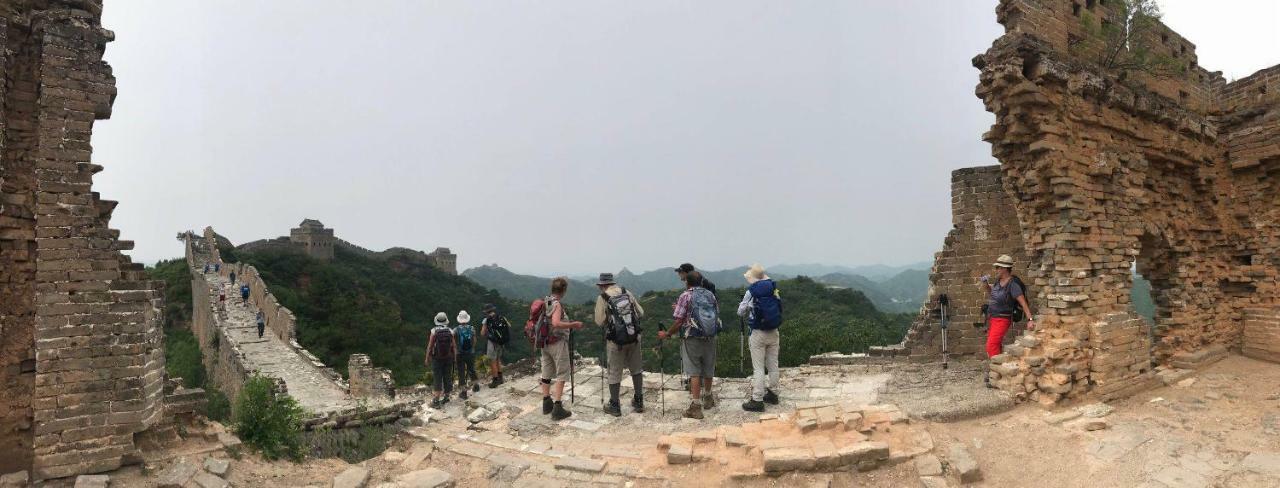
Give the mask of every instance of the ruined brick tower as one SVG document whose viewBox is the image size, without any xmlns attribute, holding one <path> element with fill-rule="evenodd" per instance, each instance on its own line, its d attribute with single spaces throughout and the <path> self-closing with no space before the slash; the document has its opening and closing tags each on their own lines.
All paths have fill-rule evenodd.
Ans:
<svg viewBox="0 0 1280 488">
<path fill-rule="evenodd" d="M 304 219 L 298 227 L 290 230 L 290 242 L 300 246 L 308 256 L 319 260 L 326 261 L 332 260 L 334 256 L 334 247 L 336 241 L 333 229 L 325 228 L 323 224 L 317 220 L 311 219 Z"/>
<path fill-rule="evenodd" d="M 159 321 L 162 298 L 157 283 L 147 280 L 141 266 L 120 252 L 133 246 L 107 225 L 117 202 L 101 199 L 91 188 L 92 176 L 103 168 L 90 162 L 93 121 L 109 117 L 116 92 L 115 79 L 101 55 L 114 34 L 100 26 L 101 0 L 13 0 L 0 3 L 0 182 L 0 392 L 0 473 L 31 469 L 36 480 L 112 470 L 136 458 L 135 436 L 156 425 L 165 416 L 163 334 Z"/>
</svg>

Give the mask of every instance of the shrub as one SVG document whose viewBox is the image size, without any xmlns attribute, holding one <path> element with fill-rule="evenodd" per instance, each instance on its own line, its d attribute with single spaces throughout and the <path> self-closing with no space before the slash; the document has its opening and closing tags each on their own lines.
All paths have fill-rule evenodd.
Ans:
<svg viewBox="0 0 1280 488">
<path fill-rule="evenodd" d="M 205 416 L 209 419 L 224 423 L 230 419 L 232 407 L 230 401 L 226 395 L 211 384 L 206 384 L 205 387 L 207 403 Z"/>
<path fill-rule="evenodd" d="M 295 399 L 287 395 L 277 395 L 273 390 L 273 381 L 266 377 L 254 375 L 243 384 L 234 412 L 235 422 L 235 432 L 245 444 L 259 451 L 268 461 L 284 457 L 299 462 L 303 456 L 302 423 L 304 412 Z"/>
<path fill-rule="evenodd" d="M 182 378 L 184 386 L 191 388 L 198 388 L 204 386 L 206 382 L 206 374 L 197 340 L 189 329 L 171 329 L 166 331 L 167 335 L 165 343 L 166 371 L 170 378 Z"/>
<path fill-rule="evenodd" d="M 394 424 L 379 425 L 345 429 L 322 429 L 305 433 L 304 437 L 311 456 L 320 458 L 329 457 L 338 457 L 351 464 L 359 463 L 377 456 L 384 452 L 399 430 Z"/>
</svg>

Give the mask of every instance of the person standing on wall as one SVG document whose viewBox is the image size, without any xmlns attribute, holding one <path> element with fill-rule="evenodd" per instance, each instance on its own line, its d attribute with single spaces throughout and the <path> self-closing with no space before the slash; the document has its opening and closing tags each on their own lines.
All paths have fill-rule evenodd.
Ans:
<svg viewBox="0 0 1280 488">
<path fill-rule="evenodd" d="M 470 315 L 464 310 L 459 312 L 456 318 L 457 326 L 454 332 L 458 346 L 457 367 L 459 392 L 459 397 L 464 400 L 468 398 L 468 381 L 470 381 L 470 387 L 475 392 L 479 392 L 479 387 L 477 375 L 475 368 L 474 348 L 475 334 L 474 328 L 470 323 Z"/>
<path fill-rule="evenodd" d="M 583 322 L 570 320 L 568 315 L 562 304 L 562 299 L 567 292 L 568 280 L 564 277 L 556 277 L 551 284 L 551 295 L 544 299 L 543 317 L 539 321 L 537 334 L 539 338 L 537 345 L 541 347 L 541 391 L 543 395 L 543 414 L 550 414 L 553 420 L 558 421 L 569 417 L 573 414 L 563 407 L 562 400 L 565 383 L 570 379 L 571 357 L 569 338 L 572 330 L 583 328 Z"/>
<path fill-rule="evenodd" d="M 690 403 L 684 414 L 685 418 L 703 419 L 703 408 L 715 408 L 715 399 L 711 392 L 716 360 L 716 336 L 720 328 L 718 304 L 714 294 L 702 286 L 704 282 L 701 273 L 695 270 L 685 275 L 686 289 L 675 302 L 673 314 L 674 322 L 670 329 L 657 333 L 660 341 L 679 333 L 682 339 L 681 350 L 683 374 L 689 377 Z"/>
<path fill-rule="evenodd" d="M 986 344 L 986 351 L 989 358 L 1002 353 L 1004 336 L 1013 323 L 1025 316 L 1027 320 L 1027 330 L 1034 330 L 1034 319 L 1025 295 L 1026 287 L 1020 278 L 1013 274 L 1014 260 L 1010 255 L 1001 255 L 993 265 L 995 276 L 985 275 L 981 277 L 981 286 L 986 295 L 987 301 L 985 308 L 988 330 Z M 983 382 L 991 388 L 989 370 Z"/>
<path fill-rule="evenodd" d="M 687 275 L 692 272 L 696 271 L 696 268 L 691 263 L 684 263 L 674 269 L 682 282 L 686 281 Z M 716 285 L 704 276 L 702 276 L 702 287 L 710 291 L 713 295 L 716 294 Z"/>
<path fill-rule="evenodd" d="M 631 377 L 633 386 L 632 407 L 636 413 L 644 413 L 643 394 L 643 352 L 640 341 L 641 332 L 639 321 L 645 313 L 636 297 L 629 291 L 617 285 L 613 273 L 601 273 L 597 284 L 601 294 L 597 297 L 594 310 L 594 319 L 596 324 L 605 328 L 607 363 L 607 379 L 610 399 L 604 410 L 608 415 L 621 416 L 621 410 L 619 398 L 623 368 L 627 369 Z"/>
<path fill-rule="evenodd" d="M 248 307 L 249 302 L 250 288 L 247 283 L 242 283 L 240 289 L 240 293 L 242 300 L 243 306 Z"/>
<path fill-rule="evenodd" d="M 230 271 L 229 274 L 230 285 L 234 286 L 236 282 L 236 272 L 234 271 Z"/>
<path fill-rule="evenodd" d="M 440 311 L 435 317 L 434 321 L 435 327 L 431 329 L 424 361 L 432 373 L 433 399 L 431 406 L 438 409 L 449 401 L 448 395 L 452 392 L 452 372 L 454 368 L 454 361 L 457 355 L 457 345 L 446 314 Z"/>
<path fill-rule="evenodd" d="M 256 322 L 258 334 L 258 337 L 261 338 L 264 336 L 265 326 L 265 315 L 260 309 L 256 314 Z"/>
<path fill-rule="evenodd" d="M 487 340 L 487 356 L 489 363 L 491 380 L 488 388 L 495 388 L 504 382 L 502 371 L 502 362 L 506 346 L 510 338 L 510 325 L 508 320 L 499 314 L 496 307 L 492 304 L 485 304 L 482 310 L 483 315 L 481 333 Z"/>
<path fill-rule="evenodd" d="M 776 283 L 767 276 L 762 266 L 754 263 L 744 275 L 749 285 L 737 310 L 739 316 L 746 317 L 750 328 L 749 346 L 753 368 L 752 391 L 749 400 L 741 405 L 744 410 L 754 412 L 764 412 L 765 404 L 778 405 L 779 398 L 776 392 L 780 385 L 779 364 L 780 338 L 778 329 L 782 322 L 782 306 Z"/>
</svg>

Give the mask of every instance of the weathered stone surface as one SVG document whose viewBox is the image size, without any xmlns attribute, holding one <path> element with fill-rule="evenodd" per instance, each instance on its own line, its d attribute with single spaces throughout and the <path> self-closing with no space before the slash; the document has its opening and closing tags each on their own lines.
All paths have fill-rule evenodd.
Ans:
<svg viewBox="0 0 1280 488">
<path fill-rule="evenodd" d="M 203 465 L 205 470 L 212 474 L 220 477 L 224 477 L 229 469 L 230 463 L 228 460 L 215 458 L 206 458 Z"/>
<path fill-rule="evenodd" d="M 1241 462 L 1240 467 L 1241 469 L 1277 478 L 1280 478 L 1280 453 L 1270 452 L 1256 452 L 1248 454 Z"/>
<path fill-rule="evenodd" d="M 863 461 L 874 462 L 882 461 L 889 458 L 890 450 L 888 443 L 877 441 L 865 441 L 841 447 L 838 452 L 841 460 L 841 465 L 855 465 Z"/>
<path fill-rule="evenodd" d="M 196 486 L 202 488 L 229 488 L 230 484 L 225 480 L 210 473 L 202 471 L 198 471 L 192 479 Z"/>
<path fill-rule="evenodd" d="M 973 483 L 982 480 L 982 475 L 976 461 L 964 446 L 958 444 L 953 444 L 949 450 L 947 460 L 949 469 L 948 474 L 955 482 L 963 484 Z"/>
<path fill-rule="evenodd" d="M 370 473 L 368 469 L 358 466 L 354 466 L 345 470 L 334 477 L 332 481 L 332 488 L 364 488 L 370 477 Z"/>
<path fill-rule="evenodd" d="M 0 475 L 0 488 L 23 488 L 27 486 L 29 482 L 29 474 L 26 470 Z"/>
<path fill-rule="evenodd" d="M 693 458 L 693 446 L 691 442 L 670 442 L 667 454 L 667 460 L 668 464 L 687 464 L 692 462 Z"/>
<path fill-rule="evenodd" d="M 576 456 L 567 456 L 556 460 L 554 465 L 558 469 L 588 473 L 599 473 L 605 469 L 606 462 L 602 460 L 574 457 Z"/>
<path fill-rule="evenodd" d="M 439 469 L 433 468 L 414 471 L 397 476 L 396 481 L 404 488 L 444 488 L 454 486 L 455 482 L 453 476 L 449 473 Z"/>
<path fill-rule="evenodd" d="M 419 443 L 410 449 L 409 453 L 403 460 L 400 465 L 401 469 L 412 470 L 416 470 L 422 462 L 431 456 L 435 448 L 434 444 L 426 443 Z"/>
<path fill-rule="evenodd" d="M 181 488 L 199 471 L 200 467 L 195 463 L 184 458 L 180 458 L 171 465 L 160 472 L 157 476 L 157 483 L 159 488 Z"/>
<path fill-rule="evenodd" d="M 937 457 L 931 454 L 927 454 L 916 457 L 914 463 L 918 475 L 922 477 L 932 477 L 941 476 L 943 473 L 941 462 Z"/>
<path fill-rule="evenodd" d="M 81 475 L 76 478 L 74 485 L 74 488 L 108 488 L 109 476 L 105 475 Z"/>
<path fill-rule="evenodd" d="M 813 452 L 809 448 L 795 447 L 780 447 L 763 450 L 764 472 L 782 472 L 814 469 L 816 462 Z"/>
</svg>

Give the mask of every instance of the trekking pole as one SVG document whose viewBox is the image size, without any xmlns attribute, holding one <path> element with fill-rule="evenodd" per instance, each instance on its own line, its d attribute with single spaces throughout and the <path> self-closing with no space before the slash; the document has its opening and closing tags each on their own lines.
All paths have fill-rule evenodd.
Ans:
<svg viewBox="0 0 1280 488">
<path fill-rule="evenodd" d="M 948 343 L 947 339 L 949 320 L 948 316 L 949 298 L 946 294 L 939 295 L 940 319 L 942 358 L 942 366 L 944 370 L 948 369 Z"/>
<path fill-rule="evenodd" d="M 746 332 L 745 317 L 740 316 L 740 345 L 739 354 L 740 358 L 739 365 L 739 375 L 745 377 L 744 369 L 745 371 L 745 358 L 744 353 L 746 337 Z"/>
<path fill-rule="evenodd" d="M 655 348 L 659 356 L 660 386 L 659 384 L 658 394 L 660 395 L 661 411 L 661 416 L 665 418 L 665 386 L 666 382 L 665 377 L 665 363 L 663 349 L 663 339 L 658 339 L 658 344 Z M 665 330 L 665 328 L 661 322 L 658 325 L 659 330 Z"/>
<path fill-rule="evenodd" d="M 574 373 L 575 373 L 574 356 L 575 351 L 574 342 L 574 333 L 570 329 L 569 342 L 570 351 L 569 351 L 571 394 L 571 404 L 576 405 L 576 385 Z"/>
<path fill-rule="evenodd" d="M 602 345 L 600 367 L 601 386 L 600 393 L 601 391 L 602 412 L 606 404 L 605 395 L 606 384 L 605 375 L 605 369 L 607 361 L 607 345 L 608 341 L 607 336 L 607 327 L 602 327 Z"/>
</svg>

